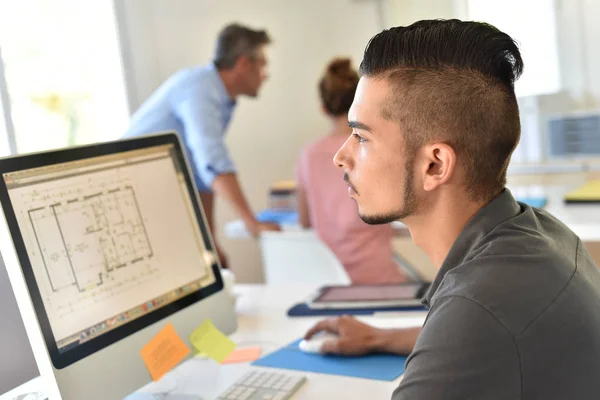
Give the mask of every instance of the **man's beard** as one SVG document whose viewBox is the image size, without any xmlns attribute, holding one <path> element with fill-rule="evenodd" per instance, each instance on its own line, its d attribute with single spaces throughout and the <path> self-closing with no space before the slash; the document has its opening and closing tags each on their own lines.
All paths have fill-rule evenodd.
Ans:
<svg viewBox="0 0 600 400">
<path fill-rule="evenodd" d="M 401 220 L 413 214 L 417 207 L 417 199 L 415 194 L 414 185 L 413 172 L 411 168 L 414 160 L 414 156 L 410 156 L 405 165 L 406 176 L 404 182 L 404 186 L 403 205 L 401 209 L 385 214 L 366 215 L 360 214 L 360 218 L 366 223 L 372 225 L 386 224 L 397 220 Z"/>
</svg>

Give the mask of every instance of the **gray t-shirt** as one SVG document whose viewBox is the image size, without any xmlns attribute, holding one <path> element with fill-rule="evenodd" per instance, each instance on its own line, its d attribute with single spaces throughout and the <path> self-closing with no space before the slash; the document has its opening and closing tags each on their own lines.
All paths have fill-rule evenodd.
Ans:
<svg viewBox="0 0 600 400">
<path fill-rule="evenodd" d="M 577 236 L 557 219 L 545 212 L 515 201 L 510 192 L 506 190 L 477 213 L 468 223 L 452 247 L 424 300 L 430 311 L 414 350 L 407 361 L 405 376 L 393 395 L 393 400 L 459 400 L 478 399 L 569 400 L 600 399 L 600 273 Z"/>
</svg>

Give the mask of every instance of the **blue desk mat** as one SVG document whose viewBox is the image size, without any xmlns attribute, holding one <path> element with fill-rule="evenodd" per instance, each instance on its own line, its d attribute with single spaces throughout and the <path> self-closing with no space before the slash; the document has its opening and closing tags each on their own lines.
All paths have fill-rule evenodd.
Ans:
<svg viewBox="0 0 600 400">
<path fill-rule="evenodd" d="M 311 309 L 307 303 L 299 303 L 290 308 L 287 312 L 287 315 L 291 317 L 312 316 L 322 316 L 345 315 L 370 315 L 379 312 L 388 312 L 411 311 L 428 311 L 424 306 L 408 307 L 367 308 L 357 309 Z"/>
<path fill-rule="evenodd" d="M 297 340 L 284 347 L 257 360 L 252 365 L 309 372 L 353 377 L 385 381 L 392 381 L 404 373 L 404 367 L 407 357 L 388 354 L 373 354 L 357 357 L 349 357 L 304 353 L 298 347 L 298 343 L 302 340 Z"/>
<path fill-rule="evenodd" d="M 293 210 L 281 210 L 265 209 L 257 214 L 256 217 L 259 222 L 269 222 L 281 224 L 298 224 L 298 215 L 297 211 Z"/>
</svg>

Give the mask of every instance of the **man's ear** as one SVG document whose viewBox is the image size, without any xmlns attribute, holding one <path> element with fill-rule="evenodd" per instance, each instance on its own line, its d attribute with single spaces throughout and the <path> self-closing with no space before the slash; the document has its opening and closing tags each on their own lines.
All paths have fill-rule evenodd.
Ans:
<svg viewBox="0 0 600 400">
<path fill-rule="evenodd" d="M 233 69 L 237 70 L 241 70 L 245 69 L 250 62 L 251 62 L 250 58 L 246 55 L 243 55 L 239 56 L 234 65 L 234 67 Z"/>
<path fill-rule="evenodd" d="M 456 162 L 456 154 L 453 148 L 447 144 L 443 143 L 433 143 L 423 147 L 420 152 L 423 159 L 422 167 L 423 183 L 423 189 L 426 191 L 432 191 L 449 181 L 455 172 Z"/>
</svg>

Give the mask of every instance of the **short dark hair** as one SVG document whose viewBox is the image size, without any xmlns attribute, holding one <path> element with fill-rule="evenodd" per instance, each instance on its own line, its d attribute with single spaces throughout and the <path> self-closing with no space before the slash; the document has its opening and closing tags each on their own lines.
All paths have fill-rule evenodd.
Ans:
<svg viewBox="0 0 600 400">
<path fill-rule="evenodd" d="M 261 46 L 271 43 L 271 39 L 265 30 L 254 30 L 236 23 L 225 26 L 219 34 L 217 40 L 214 58 L 214 63 L 218 69 L 228 69 L 232 68 L 241 56 L 247 56 L 253 58 L 256 50 Z"/>
<path fill-rule="evenodd" d="M 328 114 L 332 116 L 346 116 L 353 102 L 359 80 L 359 76 L 357 72 L 352 66 L 350 58 L 336 58 L 329 63 L 325 72 L 319 83 L 319 91 L 322 103 Z"/>
<path fill-rule="evenodd" d="M 405 27 L 397 27 L 385 30 L 372 38 L 366 47 L 360 69 L 363 76 L 386 79 L 391 84 L 391 97 L 382 110 L 383 118 L 398 121 L 404 132 L 407 151 L 414 153 L 421 146 L 432 140 L 440 140 L 453 147 L 465 169 L 467 189 L 473 200 L 489 200 L 501 191 L 506 183 L 506 172 L 510 158 L 520 138 L 520 122 L 514 84 L 523 71 L 523 63 L 517 44 L 509 35 L 486 23 L 452 20 L 422 20 Z M 410 152 L 406 156 L 412 160 Z"/>
</svg>

